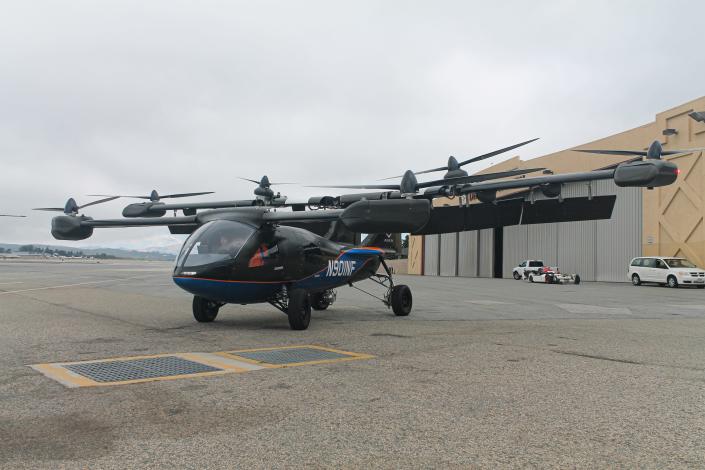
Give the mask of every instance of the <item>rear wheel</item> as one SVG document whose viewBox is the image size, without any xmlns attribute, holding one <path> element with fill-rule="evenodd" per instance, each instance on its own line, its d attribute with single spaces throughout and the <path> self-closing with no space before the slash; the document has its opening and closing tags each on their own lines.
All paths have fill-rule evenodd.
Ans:
<svg viewBox="0 0 705 470">
<path fill-rule="evenodd" d="M 408 316 L 412 308 L 413 301 L 410 288 L 406 285 L 398 285 L 393 288 L 391 294 L 391 303 L 393 312 L 397 316 Z"/>
<path fill-rule="evenodd" d="M 678 286 L 678 282 L 675 276 L 671 275 L 667 277 L 667 283 L 668 287 L 673 288 L 677 288 Z"/>
<path fill-rule="evenodd" d="M 633 274 L 631 278 L 633 286 L 638 286 L 642 283 L 638 274 Z"/>
<path fill-rule="evenodd" d="M 531 273 L 528 278 L 529 282 L 533 283 L 534 281 L 533 275 Z"/>
<path fill-rule="evenodd" d="M 194 318 L 199 322 L 212 322 L 216 318 L 221 305 L 218 303 L 199 296 L 194 296 L 192 306 Z"/>
<path fill-rule="evenodd" d="M 520 272 L 514 271 L 513 274 L 513 278 L 516 280 L 521 280 L 521 276 L 522 277 L 519 273 Z"/>
<path fill-rule="evenodd" d="M 307 329 L 310 323 L 311 315 L 311 299 L 309 293 L 302 289 L 294 289 L 289 292 L 288 306 L 287 311 L 288 318 L 291 329 L 296 330 L 303 330 Z"/>
<path fill-rule="evenodd" d="M 577 284 L 575 285 L 580 284 L 581 280 L 580 276 L 576 274 L 574 278 L 574 283 Z"/>
</svg>

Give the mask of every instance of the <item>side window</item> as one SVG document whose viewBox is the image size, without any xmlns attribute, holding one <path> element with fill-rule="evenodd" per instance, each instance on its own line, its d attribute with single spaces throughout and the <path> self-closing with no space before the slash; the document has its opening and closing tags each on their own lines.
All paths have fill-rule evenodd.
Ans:
<svg viewBox="0 0 705 470">
<path fill-rule="evenodd" d="M 655 267 L 659 269 L 668 269 L 667 265 L 665 263 L 663 260 L 657 259 L 656 261 L 655 259 L 656 265 Z"/>
<path fill-rule="evenodd" d="M 641 258 L 637 258 L 632 261 L 631 266 L 639 267 L 643 266 L 643 261 L 645 261 Z"/>
<path fill-rule="evenodd" d="M 529 267 L 541 267 L 543 266 L 543 262 L 539 261 L 532 261 L 529 263 Z"/>
<path fill-rule="evenodd" d="M 257 268 L 272 264 L 277 262 L 279 251 L 276 243 L 268 244 L 264 243 L 257 247 L 257 248 L 250 258 L 248 264 L 248 268 Z"/>
</svg>

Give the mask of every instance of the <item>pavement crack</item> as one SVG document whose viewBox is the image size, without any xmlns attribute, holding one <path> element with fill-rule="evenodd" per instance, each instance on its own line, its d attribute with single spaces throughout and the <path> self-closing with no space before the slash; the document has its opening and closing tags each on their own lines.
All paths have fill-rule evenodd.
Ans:
<svg viewBox="0 0 705 470">
<path fill-rule="evenodd" d="M 641 365 L 650 365 L 645 363 L 623 359 L 612 358 L 604 356 L 586 354 L 575 352 L 570 351 L 552 350 L 553 352 L 561 354 L 588 358 L 613 362 Z"/>
</svg>

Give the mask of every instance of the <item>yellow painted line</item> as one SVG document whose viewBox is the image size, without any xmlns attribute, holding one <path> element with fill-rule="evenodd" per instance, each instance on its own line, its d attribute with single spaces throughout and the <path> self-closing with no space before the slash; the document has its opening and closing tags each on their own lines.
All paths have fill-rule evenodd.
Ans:
<svg viewBox="0 0 705 470">
<path fill-rule="evenodd" d="M 88 387 L 122 385 L 196 377 L 203 377 L 247 372 L 256 370 L 281 368 L 297 366 L 334 363 L 373 358 L 373 355 L 354 353 L 316 345 L 292 345 L 285 346 L 210 353 L 168 353 L 133 356 L 124 356 L 101 359 L 68 362 L 35 364 L 30 367 L 46 376 L 68 387 Z M 222 370 L 136 379 L 130 380 L 107 382 L 98 382 L 67 369 L 65 366 L 77 364 L 104 363 L 153 358 L 177 357 L 204 365 L 217 368 Z M 271 364 L 239 356 L 238 352 L 273 351 L 278 350 L 299 349 L 303 348 L 316 349 L 340 354 L 346 357 L 285 364 Z"/>
<path fill-rule="evenodd" d="M 282 368 L 300 366 L 324 364 L 357 360 L 370 359 L 375 357 L 371 355 L 355 353 L 314 345 L 297 345 L 293 346 L 262 348 L 223 352 L 218 354 L 234 358 L 239 361 L 249 362 L 263 366 L 267 368 Z M 273 364 L 244 357 L 238 355 L 237 353 L 282 350 L 287 350 L 289 349 L 315 349 L 340 354 L 347 357 L 315 360 L 302 362 L 296 362 L 284 364 Z"/>
</svg>

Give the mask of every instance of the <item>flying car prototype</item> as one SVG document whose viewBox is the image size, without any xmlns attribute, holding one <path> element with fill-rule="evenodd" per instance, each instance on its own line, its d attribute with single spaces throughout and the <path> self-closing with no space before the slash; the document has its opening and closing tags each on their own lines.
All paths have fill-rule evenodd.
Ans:
<svg viewBox="0 0 705 470">
<path fill-rule="evenodd" d="M 80 206 L 71 198 L 63 208 L 42 208 L 65 213 L 52 219 L 52 235 L 59 240 L 82 240 L 90 237 L 95 229 L 111 227 L 167 226 L 172 233 L 190 234 L 179 253 L 173 272 L 173 280 L 181 288 L 193 294 L 193 314 L 198 322 L 213 322 L 223 304 L 269 303 L 286 314 L 292 329 L 300 330 L 308 328 L 312 309 L 326 309 L 335 299 L 335 288 L 369 279 L 382 285 L 387 291 L 380 300 L 398 316 L 407 316 L 412 308 L 412 294 L 407 286 L 395 284 L 385 261 L 384 233 L 437 234 L 513 225 L 611 218 L 616 196 L 561 197 L 562 184 L 570 182 L 612 179 L 619 186 L 653 187 L 668 185 L 676 180 L 678 172 L 676 165 L 660 158 L 663 153 L 660 143 L 654 142 L 647 152 L 636 151 L 644 160 L 623 162 L 613 168 L 588 172 L 505 179 L 544 169 L 512 170 L 494 174 L 469 175 L 459 167 L 532 142 L 528 141 L 460 162 L 451 156 L 448 165 L 417 173 L 448 170 L 444 178 L 419 183 L 414 172 L 406 171 L 399 183 L 349 186 L 325 186 L 376 190 L 368 193 L 313 197 L 302 203 L 293 203 L 270 190 L 269 178 L 261 178 L 253 200 L 163 203 L 154 191 L 148 202 L 128 205 L 120 219 L 95 220 L 78 212 L 84 207 L 116 198 L 112 196 Z M 433 207 L 432 200 L 438 197 L 451 197 L 475 194 L 479 202 L 449 207 Z M 497 191 L 528 187 L 529 196 L 497 197 Z M 364 243 L 355 243 L 359 233 L 371 234 Z M 182 211 L 182 216 L 165 217 L 167 210 Z M 547 197 L 538 201 L 530 195 L 538 190 Z"/>
</svg>

